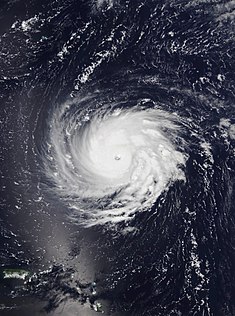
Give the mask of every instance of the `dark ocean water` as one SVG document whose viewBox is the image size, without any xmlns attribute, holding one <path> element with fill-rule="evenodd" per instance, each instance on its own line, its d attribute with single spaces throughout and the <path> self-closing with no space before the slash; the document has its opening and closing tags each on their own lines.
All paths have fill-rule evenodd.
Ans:
<svg viewBox="0 0 235 316">
<path fill-rule="evenodd" d="M 235 1 L 200 0 L 190 1 L 89 0 L 46 0 L 1 0 L 0 5 L 0 160 L 1 193 L 0 198 L 1 265 L 0 296 L 0 315 L 18 316 L 45 315 L 94 315 L 99 314 L 120 316 L 235 316 L 235 196 L 234 192 L 235 172 Z M 165 136 L 162 140 L 173 155 L 162 160 L 163 178 L 179 153 L 186 159 L 179 168 L 183 172 L 184 180 L 178 175 L 170 179 L 147 210 L 138 209 L 126 219 L 119 221 L 107 207 L 121 195 L 122 190 L 95 199 L 91 192 L 81 200 L 74 184 L 74 175 L 71 170 L 69 150 L 82 147 L 81 139 L 97 117 L 105 118 L 105 114 L 120 108 L 130 113 L 134 108 L 146 114 L 151 109 L 159 109 L 156 120 Z M 23 269 L 28 273 L 23 281 L 15 277 L 4 278 L 5 269 Z M 125 202 L 124 217 L 131 202 Z M 131 119 L 130 130 L 135 125 Z M 70 131 L 79 130 L 71 136 Z"/>
</svg>

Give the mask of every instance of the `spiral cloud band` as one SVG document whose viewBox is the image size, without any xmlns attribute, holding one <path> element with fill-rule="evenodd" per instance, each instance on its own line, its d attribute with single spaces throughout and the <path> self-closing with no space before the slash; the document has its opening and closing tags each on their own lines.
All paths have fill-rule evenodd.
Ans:
<svg viewBox="0 0 235 316">
<path fill-rule="evenodd" d="M 50 127 L 50 134 L 45 163 L 46 171 L 53 180 L 55 189 L 71 208 L 84 218 L 86 226 L 108 223 L 115 223 L 131 219 L 136 212 L 147 210 L 169 186 L 173 181 L 185 179 L 182 167 L 185 163 L 185 156 L 177 149 L 172 140 L 179 127 L 176 123 L 176 116 L 155 108 L 145 110 L 134 107 L 129 109 L 117 108 L 113 110 L 96 110 L 91 112 L 91 118 L 87 113 L 73 109 L 73 105 L 65 104 L 53 112 L 52 123 Z"/>
</svg>

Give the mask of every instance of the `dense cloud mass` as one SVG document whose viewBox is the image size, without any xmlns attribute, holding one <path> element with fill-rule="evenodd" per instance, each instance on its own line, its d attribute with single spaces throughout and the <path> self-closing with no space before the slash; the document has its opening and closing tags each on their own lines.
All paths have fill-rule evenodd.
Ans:
<svg viewBox="0 0 235 316">
<path fill-rule="evenodd" d="M 53 178 L 59 195 L 63 196 L 68 200 L 71 207 L 77 210 L 77 215 L 84 212 L 88 219 L 83 223 L 90 226 L 99 223 L 126 221 L 131 219 L 137 211 L 146 210 L 151 207 L 162 192 L 167 189 L 168 185 L 175 180 L 185 178 L 181 169 L 185 162 L 185 156 L 177 150 L 171 140 L 178 129 L 174 122 L 178 118 L 161 110 L 144 108 L 140 110 L 131 108 L 126 110 L 117 108 L 111 111 L 104 108 L 92 108 L 93 103 L 98 103 L 98 94 L 89 99 L 79 100 L 75 99 L 72 104 L 65 103 L 62 108 L 54 110 L 50 133 L 50 139 L 45 152 L 45 173 Z M 167 137 L 166 133 L 170 133 L 172 137 Z M 86 105 L 81 108 L 78 104 Z"/>
</svg>

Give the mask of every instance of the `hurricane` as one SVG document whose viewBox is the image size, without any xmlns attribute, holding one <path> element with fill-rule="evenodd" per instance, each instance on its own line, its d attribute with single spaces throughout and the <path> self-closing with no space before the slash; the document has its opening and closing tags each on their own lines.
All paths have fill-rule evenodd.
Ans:
<svg viewBox="0 0 235 316">
<path fill-rule="evenodd" d="M 235 311 L 235 256 L 235 159 L 235 75 L 234 1 L 200 0 L 190 1 L 90 0 L 49 0 L 15 1 L 7 0 L 0 4 L 0 163 L 0 300 L 0 315 L 13 316 L 49 316 L 94 315 L 98 313 L 113 316 L 235 316 Z"/>
<path fill-rule="evenodd" d="M 55 185 L 55 191 L 74 209 L 87 217 L 87 225 L 110 222 L 128 221 L 134 216 L 135 212 L 146 210 L 151 207 L 162 192 L 176 180 L 184 180 L 184 174 L 182 169 L 185 163 L 185 157 L 174 142 L 177 132 L 180 128 L 177 116 L 155 107 L 151 109 L 144 107 L 144 100 L 141 107 L 136 106 L 129 108 L 119 108 L 117 104 L 110 109 L 99 108 L 97 104 L 94 111 L 92 107 L 97 101 L 95 96 L 89 98 L 79 99 L 64 104 L 56 108 L 52 116 L 48 142 L 45 153 L 45 171 L 52 179 Z M 81 104 L 87 104 L 85 113 Z"/>
</svg>

